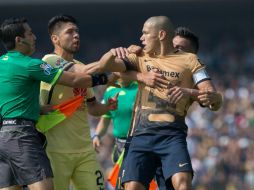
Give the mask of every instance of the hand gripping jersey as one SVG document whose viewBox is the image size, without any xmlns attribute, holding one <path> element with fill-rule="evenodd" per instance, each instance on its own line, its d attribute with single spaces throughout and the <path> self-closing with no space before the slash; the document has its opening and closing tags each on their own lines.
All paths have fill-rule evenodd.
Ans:
<svg viewBox="0 0 254 190">
<path fill-rule="evenodd" d="M 174 135 L 176 133 L 182 132 L 187 133 L 187 127 L 185 124 L 184 119 L 190 106 L 193 101 L 190 97 L 184 97 L 175 105 L 168 103 L 168 96 L 165 89 L 151 88 L 143 84 L 139 84 L 139 92 L 136 103 L 134 121 L 135 134 L 150 133 Z M 211 79 L 206 75 L 201 76 L 205 71 L 205 66 L 201 63 L 196 55 L 179 51 L 165 56 L 153 56 L 144 54 L 137 56 L 131 53 L 128 57 L 129 62 L 126 68 L 137 70 L 143 73 L 150 72 L 156 70 L 165 76 L 169 83 L 169 86 L 177 86 L 187 88 L 194 88 L 196 84 L 202 81 Z"/>
</svg>

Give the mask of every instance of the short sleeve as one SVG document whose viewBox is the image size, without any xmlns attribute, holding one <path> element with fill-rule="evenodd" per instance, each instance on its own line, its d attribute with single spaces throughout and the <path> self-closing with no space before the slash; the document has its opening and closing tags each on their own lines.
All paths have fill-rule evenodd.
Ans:
<svg viewBox="0 0 254 190">
<path fill-rule="evenodd" d="M 192 54 L 190 58 L 190 64 L 191 62 L 190 67 L 191 67 L 190 69 L 192 73 L 194 84 L 196 85 L 201 82 L 207 80 L 211 80 L 211 79 L 207 72 L 206 71 L 205 66 L 196 55 Z"/>
<path fill-rule="evenodd" d="M 195 73 L 195 72 L 204 68 L 205 68 L 205 66 L 200 60 L 197 56 L 198 55 L 192 54 L 190 54 L 189 59 L 189 64 L 190 62 L 189 68 L 190 66 L 191 73 Z"/>
<path fill-rule="evenodd" d="M 53 68 L 51 65 L 41 60 L 37 59 L 34 59 L 30 61 L 28 68 L 28 72 L 30 77 L 36 80 L 42 81 L 44 82 L 53 84 L 58 80 L 62 73 L 63 72 L 62 69 Z"/>
</svg>

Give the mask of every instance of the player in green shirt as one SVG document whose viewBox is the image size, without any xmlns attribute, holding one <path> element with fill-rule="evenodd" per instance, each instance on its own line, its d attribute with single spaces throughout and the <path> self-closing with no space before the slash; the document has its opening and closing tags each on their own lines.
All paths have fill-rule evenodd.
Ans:
<svg viewBox="0 0 254 190">
<path fill-rule="evenodd" d="M 117 81 L 120 86 L 121 87 L 111 86 L 107 88 L 103 98 L 103 102 L 107 102 L 108 99 L 113 97 L 117 94 L 119 94 L 118 99 L 119 101 L 118 106 L 118 110 L 110 111 L 106 114 L 102 116 L 97 126 L 95 134 L 93 137 L 93 145 L 96 151 L 99 151 L 100 143 L 100 137 L 104 135 L 112 119 L 113 125 L 113 135 L 115 139 L 115 145 L 112 157 L 113 162 L 117 161 L 123 149 L 131 123 L 133 108 L 135 101 L 137 93 L 138 87 L 138 82 L 133 82 L 129 80 L 124 80 L 124 82 L 121 78 Z"/>
</svg>

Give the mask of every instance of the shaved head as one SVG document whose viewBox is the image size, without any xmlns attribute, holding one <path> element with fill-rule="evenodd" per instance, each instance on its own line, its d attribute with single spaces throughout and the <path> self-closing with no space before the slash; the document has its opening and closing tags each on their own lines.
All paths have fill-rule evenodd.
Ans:
<svg viewBox="0 0 254 190">
<path fill-rule="evenodd" d="M 158 31 L 160 30 L 164 30 L 168 35 L 169 38 L 172 39 L 174 35 L 174 29 L 173 25 L 171 21 L 168 17 L 164 16 L 154 16 L 149 18 L 148 18 L 145 23 L 146 24 L 148 24 Z"/>
</svg>

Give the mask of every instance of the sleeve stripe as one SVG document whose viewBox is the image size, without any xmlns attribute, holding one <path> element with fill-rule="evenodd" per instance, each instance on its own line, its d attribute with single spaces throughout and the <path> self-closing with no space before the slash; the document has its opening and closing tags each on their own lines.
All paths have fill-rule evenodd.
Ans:
<svg viewBox="0 0 254 190">
<path fill-rule="evenodd" d="M 60 68 L 57 73 L 53 79 L 50 84 L 53 85 L 54 85 L 59 78 L 63 72 L 62 68 L 61 70 Z"/>
<path fill-rule="evenodd" d="M 196 86 L 200 83 L 207 80 L 211 80 L 211 78 L 205 78 L 201 80 L 196 83 L 195 86 Z"/>
</svg>

